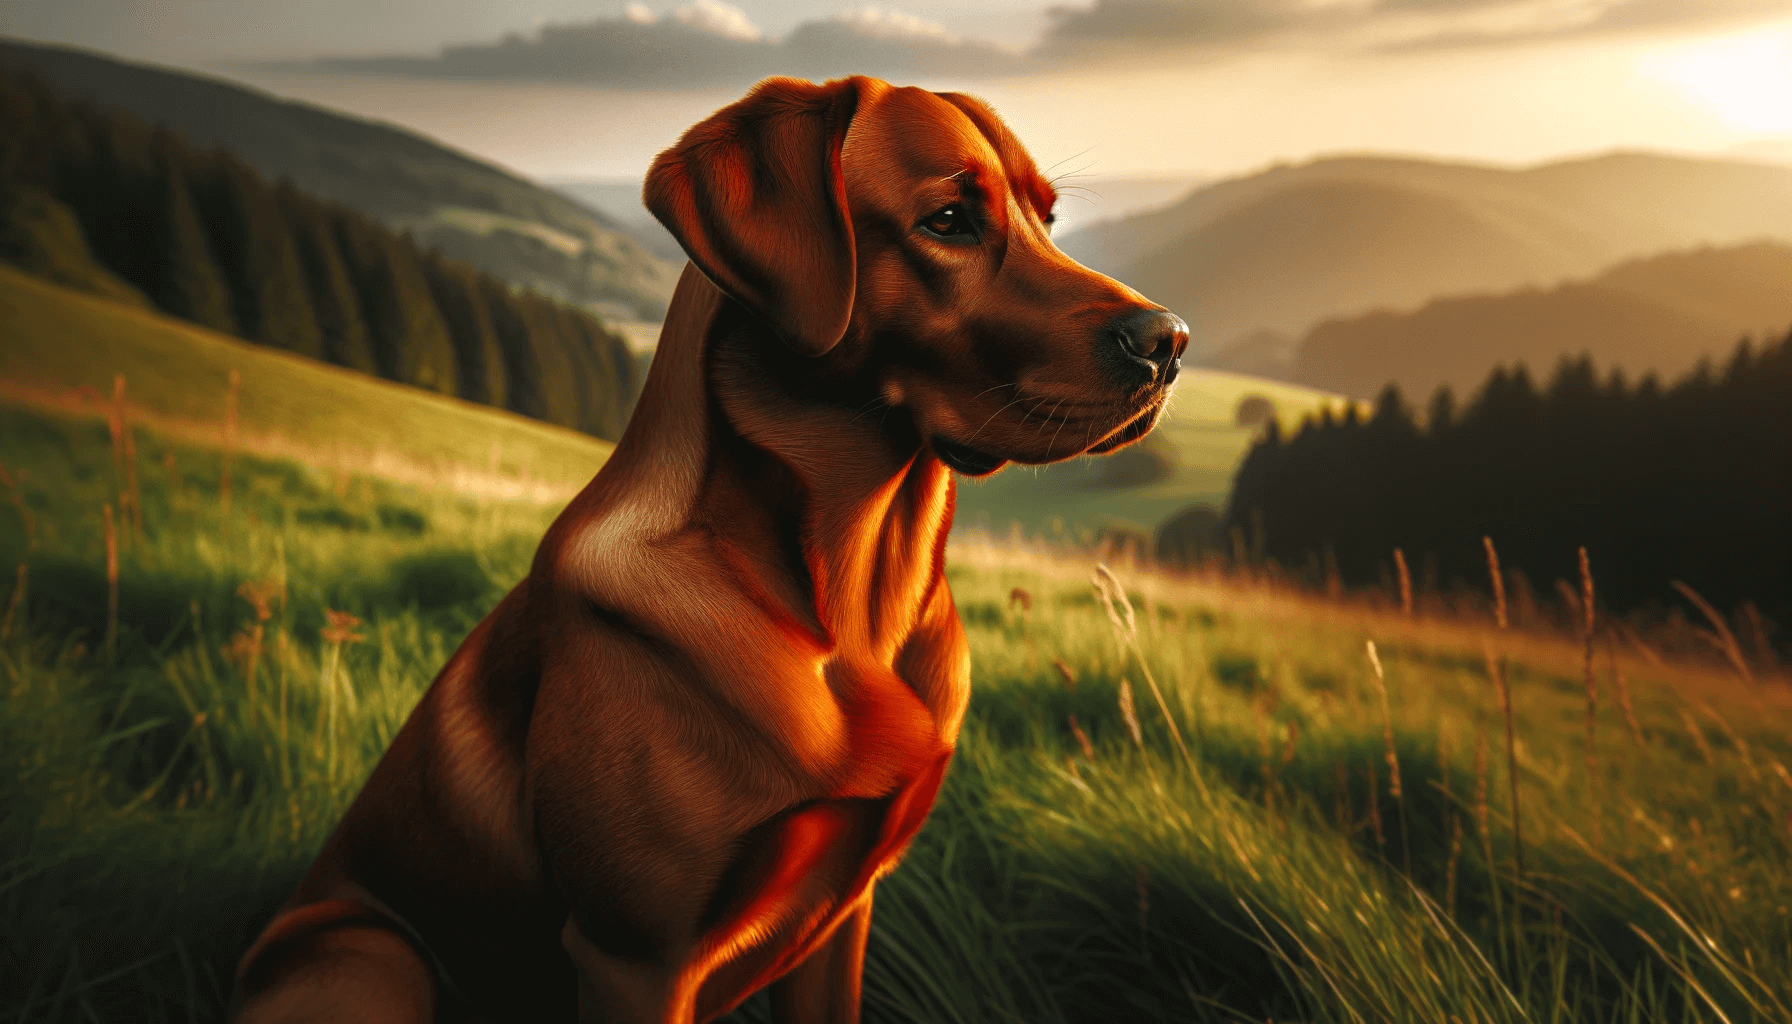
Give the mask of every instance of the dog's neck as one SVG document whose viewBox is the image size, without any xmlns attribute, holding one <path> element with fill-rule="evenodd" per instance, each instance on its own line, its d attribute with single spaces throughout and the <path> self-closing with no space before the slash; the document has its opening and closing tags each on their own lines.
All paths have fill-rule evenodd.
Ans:
<svg viewBox="0 0 1792 1024">
<path fill-rule="evenodd" d="M 712 539 L 720 556 L 737 563 L 791 616 L 827 644 L 890 659 L 908 633 L 927 593 L 942 580 L 944 542 L 952 522 L 953 482 L 949 470 L 923 448 L 900 410 L 877 409 L 871 385 L 788 349 L 765 325 L 687 264 L 635 414 L 607 466 L 580 501 L 602 499 L 605 518 L 626 520 L 632 537 L 615 537 L 621 543 L 657 540 L 682 531 L 700 531 Z"/>
</svg>

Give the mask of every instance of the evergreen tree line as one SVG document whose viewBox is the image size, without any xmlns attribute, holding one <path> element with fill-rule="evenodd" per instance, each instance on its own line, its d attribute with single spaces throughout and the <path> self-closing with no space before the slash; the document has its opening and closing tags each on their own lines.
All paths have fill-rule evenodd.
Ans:
<svg viewBox="0 0 1792 1024">
<path fill-rule="evenodd" d="M 1419 586 L 1489 585 L 1482 536 L 1493 538 L 1504 566 L 1542 584 L 1578 578 L 1577 548 L 1587 546 L 1602 604 L 1622 611 L 1678 603 L 1670 583 L 1682 580 L 1721 608 L 1752 601 L 1780 622 L 1792 622 L 1792 335 L 1757 352 L 1745 339 L 1719 370 L 1708 360 L 1668 388 L 1651 375 L 1632 386 L 1619 369 L 1600 380 L 1590 357 L 1564 358 L 1545 387 L 1536 387 L 1524 365 L 1496 368 L 1466 408 L 1459 410 L 1448 388 L 1438 390 L 1422 420 L 1390 384 L 1365 422 L 1354 411 L 1309 421 L 1289 440 L 1271 422 L 1238 471 L 1224 525 L 1230 535 L 1283 567 L 1322 575 L 1334 564 L 1344 582 L 1361 585 L 1389 581 L 1396 547 L 1402 548 Z"/>
<path fill-rule="evenodd" d="M 62 98 L 33 79 L 0 71 L 0 214 L 46 197 L 71 210 L 93 259 L 137 290 L 163 312 L 248 340 L 612 439 L 621 436 L 636 391 L 635 366 L 627 345 L 590 314 L 507 284 L 466 264 L 430 252 L 354 210 L 309 196 L 285 181 L 273 185 L 227 151 L 198 149 L 164 128 L 149 126 L 132 115 Z"/>
</svg>

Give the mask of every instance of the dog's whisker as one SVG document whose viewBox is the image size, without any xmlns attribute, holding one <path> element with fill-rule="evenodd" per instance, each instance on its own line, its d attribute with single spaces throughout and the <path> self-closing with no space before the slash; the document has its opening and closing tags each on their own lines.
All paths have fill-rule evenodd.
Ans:
<svg viewBox="0 0 1792 1024">
<path fill-rule="evenodd" d="M 1016 397 L 991 414 L 968 439 L 966 443 L 976 438 L 984 428 L 1006 409 L 1013 406 L 1024 400 L 1024 397 Z"/>
</svg>

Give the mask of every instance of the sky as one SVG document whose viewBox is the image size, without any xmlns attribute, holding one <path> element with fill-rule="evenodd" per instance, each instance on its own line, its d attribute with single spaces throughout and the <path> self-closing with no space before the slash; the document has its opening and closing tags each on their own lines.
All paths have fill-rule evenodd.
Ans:
<svg viewBox="0 0 1792 1024">
<path fill-rule="evenodd" d="M 772 72 L 819 78 L 854 72 L 983 96 L 999 110 L 1044 167 L 1072 183 L 1132 176 L 1215 177 L 1336 152 L 1381 152 L 1518 165 L 1624 147 L 1792 158 L 1792 0 L 958 0 L 900 0 L 895 8 L 819 0 L 585 0 L 7 0 L 0 8 L 0 32 L 216 74 L 275 92 L 407 126 L 529 175 L 551 179 L 637 176 L 685 128 Z"/>
</svg>

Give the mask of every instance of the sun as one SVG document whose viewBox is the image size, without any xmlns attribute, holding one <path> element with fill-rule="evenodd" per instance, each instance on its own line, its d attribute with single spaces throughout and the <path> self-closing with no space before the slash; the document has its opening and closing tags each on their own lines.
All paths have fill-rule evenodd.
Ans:
<svg viewBox="0 0 1792 1024">
<path fill-rule="evenodd" d="M 1644 58 L 1644 72 L 1671 85 L 1688 98 L 1708 107 L 1732 130 L 1759 132 L 1792 132 L 1792 25 L 1679 45 Z"/>
</svg>

